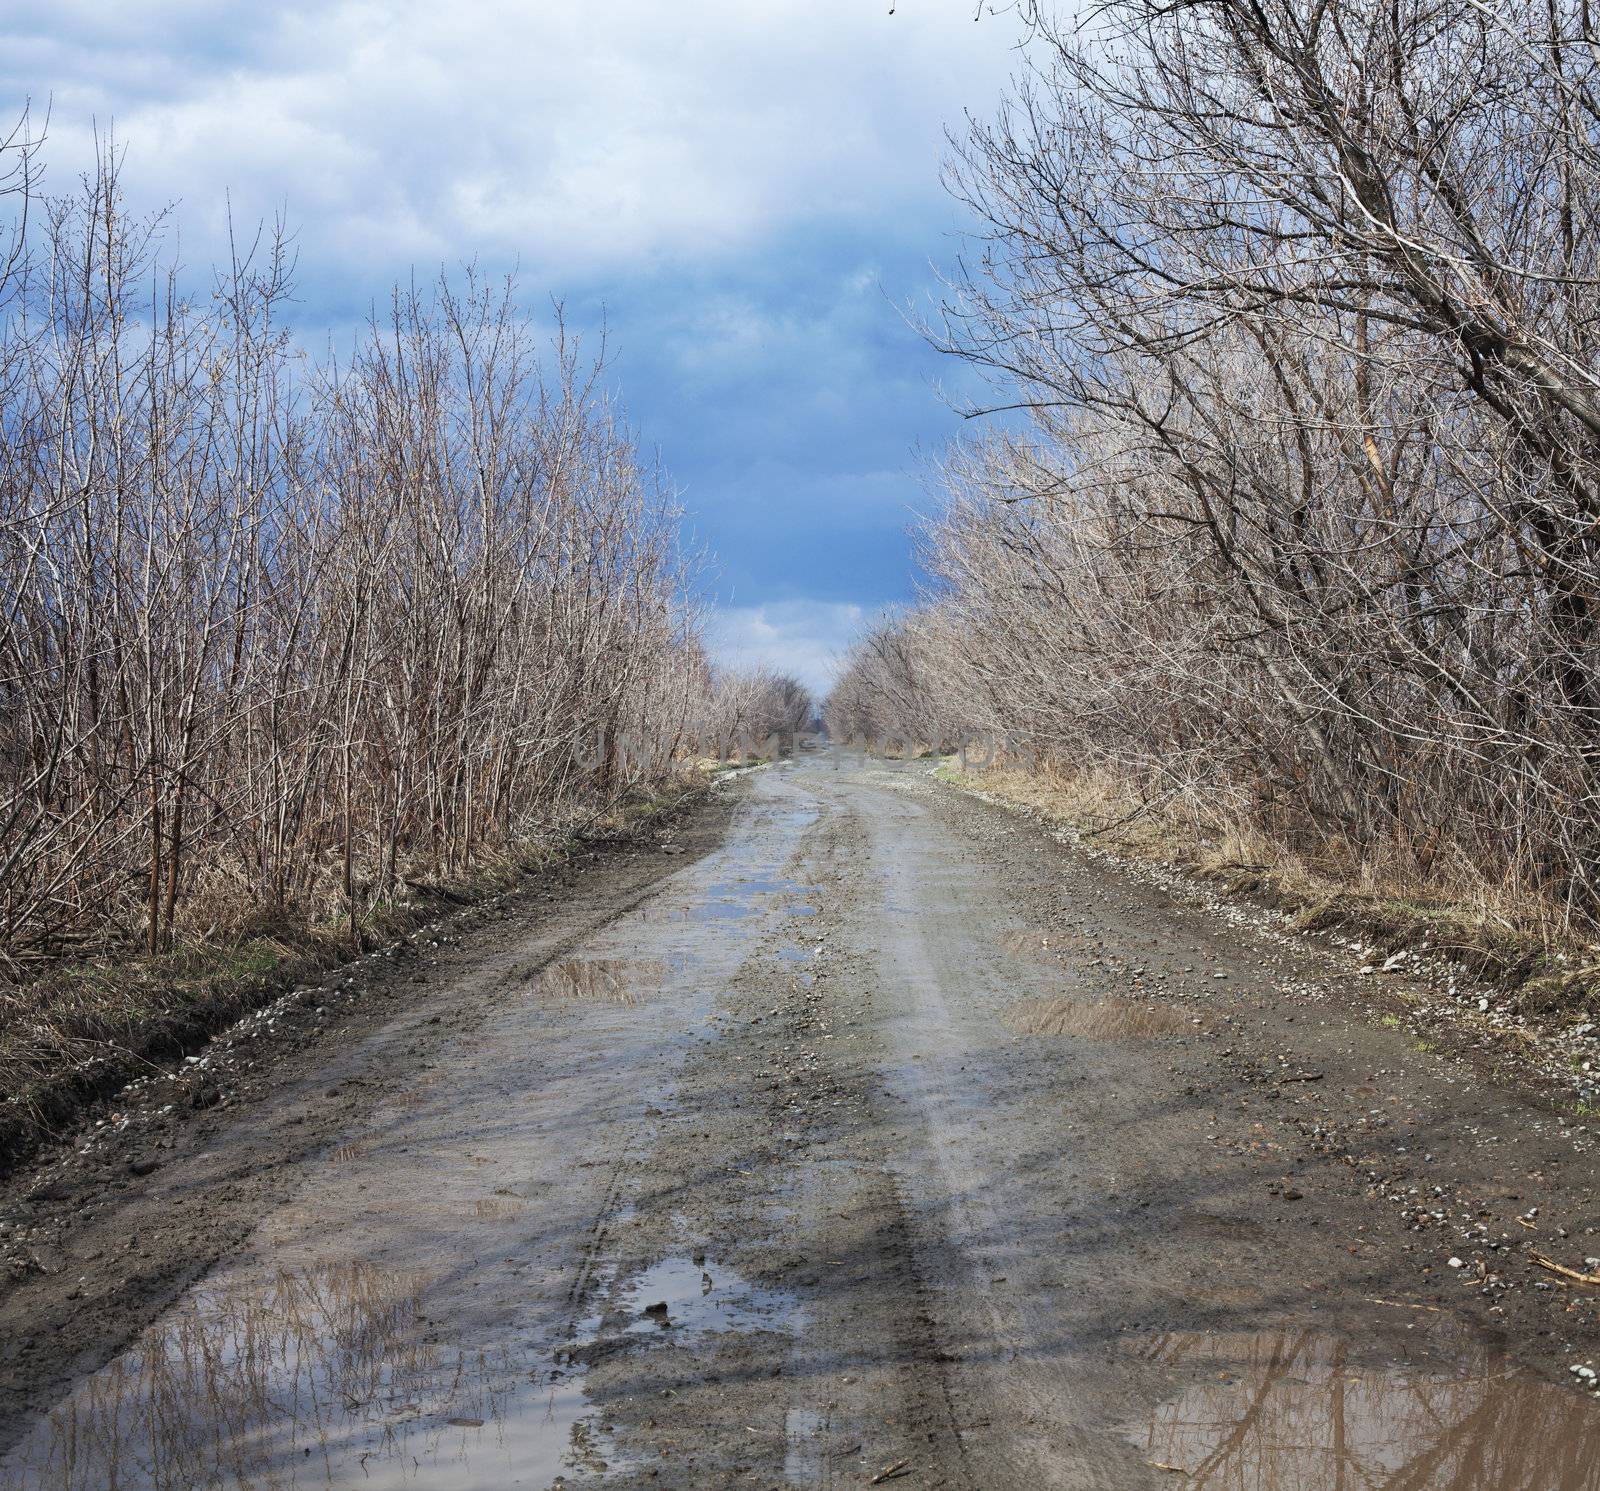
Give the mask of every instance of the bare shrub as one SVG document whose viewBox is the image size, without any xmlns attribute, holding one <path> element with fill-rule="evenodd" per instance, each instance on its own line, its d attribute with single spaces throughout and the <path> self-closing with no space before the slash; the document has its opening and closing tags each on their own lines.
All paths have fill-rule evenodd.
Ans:
<svg viewBox="0 0 1600 1491">
<path fill-rule="evenodd" d="M 531 852 L 675 771 L 709 687 L 673 507 L 661 479 L 558 324 L 552 346 L 516 309 L 512 288 L 476 276 L 396 292 L 343 359 L 308 360 L 283 324 L 292 264 L 282 232 L 260 234 L 196 296 L 177 279 L 161 219 L 136 220 L 122 203 L 117 157 L 109 150 L 79 191 L 55 198 L 22 195 L 0 344 L 0 586 L 6 622 L 0 644 L 0 955 L 16 971 L 42 958 L 139 942 L 153 954 L 183 939 L 227 939 L 287 923 L 342 924 L 353 937 L 371 914 L 422 883 L 463 877 Z"/>
<path fill-rule="evenodd" d="M 1597 335 L 1600 51 L 1581 7 L 1415 4 L 1118 0 L 1075 29 L 1038 14 L 1032 70 L 998 119 L 959 144 L 951 184 L 982 220 L 986 251 L 953 289 L 940 337 L 1030 411 L 1032 430 L 959 448 L 944 472 L 949 501 L 923 532 L 929 600 L 862 644 L 829 709 L 852 732 L 994 733 L 1064 769 L 1112 772 L 1138 806 L 1181 802 L 1206 834 L 1234 833 L 1361 883 L 1474 897 L 1497 912 L 1592 931 L 1597 917 L 1597 638 L 1600 610 L 1600 350 Z"/>
<path fill-rule="evenodd" d="M 792 744 L 794 736 L 811 728 L 817 705 L 808 689 L 797 680 L 765 666 L 742 669 L 712 669 L 699 726 L 699 738 L 702 748 L 721 757 L 765 751 L 776 741 L 779 749 Z"/>
</svg>

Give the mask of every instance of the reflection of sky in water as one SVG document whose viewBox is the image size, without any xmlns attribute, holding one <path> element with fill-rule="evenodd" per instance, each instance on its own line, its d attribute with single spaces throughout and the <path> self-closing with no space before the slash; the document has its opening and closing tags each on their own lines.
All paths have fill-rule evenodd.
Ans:
<svg viewBox="0 0 1600 1491">
<path fill-rule="evenodd" d="M 1157 1410 L 1137 1435 L 1148 1461 L 1175 1471 L 1174 1485 L 1218 1491 L 1589 1491 L 1600 1486 L 1600 1409 L 1576 1394 L 1518 1374 L 1480 1352 L 1464 1354 L 1451 1377 L 1413 1368 L 1372 1369 L 1354 1364 L 1341 1344 L 1310 1332 L 1280 1332 L 1255 1335 L 1171 1335 L 1151 1338 L 1147 1354 L 1158 1361 L 1200 1369 L 1206 1375 Z"/>
<path fill-rule="evenodd" d="M 357 1263 L 278 1275 L 268 1292 L 257 1297 L 201 1289 L 185 1308 L 84 1384 L 46 1418 L 0 1467 L 0 1486 L 99 1491 L 236 1485 L 272 1488 L 337 1486 L 451 1488 L 546 1484 L 584 1454 L 582 1416 L 590 1410 L 576 1375 L 565 1376 L 546 1359 L 519 1349 L 469 1352 L 431 1342 L 419 1305 L 424 1279 Z"/>
<path fill-rule="evenodd" d="M 793 1330 L 799 1313 L 791 1296 L 750 1285 L 720 1263 L 703 1257 L 663 1259 L 628 1282 L 621 1295 L 620 1308 L 633 1319 L 629 1332 L 671 1331 L 682 1340 L 713 1331 Z"/>
<path fill-rule="evenodd" d="M 762 909 L 753 903 L 753 898 L 759 896 L 783 896 L 804 893 L 808 888 L 792 880 L 758 876 L 747 879 L 719 882 L 708 887 L 705 896 L 695 904 L 685 909 L 684 914 L 694 920 L 707 921 L 738 919 L 753 915 Z"/>
<path fill-rule="evenodd" d="M 577 1340 L 551 1353 L 520 1346 L 468 1351 L 434 1342 L 423 1277 L 356 1263 L 277 1273 L 261 1294 L 201 1287 L 184 1307 L 72 1393 L 0 1466 L 0 1487 L 80 1491 L 177 1491 L 210 1486 L 253 1487 L 262 1491 L 353 1486 L 441 1491 L 548 1485 L 555 1479 L 617 1466 L 613 1448 L 591 1421 L 580 1349 L 603 1334 L 600 1313 L 579 1323 Z M 689 1343 L 709 1332 L 792 1329 L 798 1317 L 790 1295 L 755 1287 L 718 1262 L 698 1256 L 666 1259 L 627 1281 L 606 1280 L 616 1313 L 611 1325 L 649 1350 Z"/>
</svg>

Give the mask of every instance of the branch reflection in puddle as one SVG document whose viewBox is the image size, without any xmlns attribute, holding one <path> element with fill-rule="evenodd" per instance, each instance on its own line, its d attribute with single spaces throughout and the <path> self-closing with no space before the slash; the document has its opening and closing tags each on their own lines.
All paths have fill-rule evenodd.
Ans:
<svg viewBox="0 0 1600 1491">
<path fill-rule="evenodd" d="M 426 1278 L 357 1261 L 277 1274 L 264 1292 L 247 1293 L 205 1288 L 46 1416 L 0 1467 L 0 1487 L 74 1491 L 221 1486 L 278 1488 L 352 1484 L 441 1488 L 547 1482 L 581 1467 L 574 1430 L 591 1410 L 578 1372 L 563 1372 L 543 1356 L 515 1348 L 465 1350 L 435 1342 L 421 1304 Z"/>
<path fill-rule="evenodd" d="M 1157 1409 L 1137 1436 L 1149 1462 L 1184 1475 L 1183 1486 L 1221 1491 L 1534 1491 L 1592 1491 L 1600 1486 L 1600 1412 L 1582 1397 L 1517 1372 L 1481 1349 L 1462 1353 L 1451 1372 L 1444 1363 L 1376 1368 L 1359 1363 L 1343 1343 L 1310 1331 L 1174 1335 L 1148 1338 L 1139 1354 L 1172 1366 L 1201 1369 L 1206 1375 Z"/>
</svg>

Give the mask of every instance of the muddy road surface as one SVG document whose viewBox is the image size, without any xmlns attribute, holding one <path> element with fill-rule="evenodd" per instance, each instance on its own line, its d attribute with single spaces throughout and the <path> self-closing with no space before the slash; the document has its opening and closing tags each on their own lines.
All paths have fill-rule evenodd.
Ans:
<svg viewBox="0 0 1600 1491">
<path fill-rule="evenodd" d="M 1228 922 L 1060 846 L 1040 829 L 934 781 L 927 765 L 806 758 L 750 777 L 716 835 L 634 877 L 622 902 L 552 923 L 523 908 L 415 974 L 407 992 L 325 1051 L 177 1135 L 155 1167 L 87 1200 L 82 1178 L 54 1189 L 91 1220 L 59 1233 L 54 1263 L 14 1282 L 4 1306 L 1 1488 L 680 1487 L 1224 1488 L 1228 1491 L 1570 1491 L 1600 1487 L 1600 1406 L 1584 1388 L 1597 1346 L 1594 1289 L 1531 1262 L 1534 1249 L 1583 1273 L 1600 1245 L 1589 1129 L 1370 1019 L 1357 979 L 1325 949 Z M 276 1165 L 308 1114 L 317 1144 Z M 49 1208 L 35 1193 L 27 1217 L 37 1235 Z"/>
</svg>

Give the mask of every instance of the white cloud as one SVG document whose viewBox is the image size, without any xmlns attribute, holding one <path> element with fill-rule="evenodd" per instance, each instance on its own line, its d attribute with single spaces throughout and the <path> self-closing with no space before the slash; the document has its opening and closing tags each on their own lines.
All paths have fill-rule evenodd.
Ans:
<svg viewBox="0 0 1600 1491">
<path fill-rule="evenodd" d="M 490 274 L 519 263 L 525 305 L 560 296 L 592 351 L 605 316 L 612 378 L 651 447 L 659 445 L 692 513 L 691 533 L 722 555 L 728 600 L 811 594 L 815 602 L 728 610 L 728 654 L 770 659 L 825 689 L 832 655 L 860 613 L 820 597 L 887 597 L 904 590 L 908 557 L 901 530 L 918 494 L 912 446 L 940 442 L 953 426 L 927 388 L 943 371 L 888 304 L 927 292 L 926 260 L 944 257 L 955 212 L 938 183 L 944 129 L 969 109 L 988 116 L 1017 61 L 1015 17 L 973 19 L 972 0 L 842 0 L 608 0 L 602 4 L 499 0 L 6 0 L 0 20 L 0 99 L 50 101 L 47 188 L 67 190 L 110 124 L 128 156 L 123 182 L 135 211 L 178 203 L 182 260 L 203 287 L 205 266 L 225 256 L 227 210 L 242 226 L 284 215 L 298 248 L 296 328 L 309 345 L 338 344 L 390 281 L 478 257 Z"/>
<path fill-rule="evenodd" d="M 721 607 L 713 617 L 709 638 L 713 659 L 724 666 L 744 668 L 765 665 L 798 678 L 821 700 L 831 688 L 843 653 L 870 615 L 861 605 L 798 599 L 751 607 Z"/>
<path fill-rule="evenodd" d="M 195 0 L 124 0 L 116 6 L 23 2 L 8 8 L 0 96 L 53 98 L 54 179 L 61 184 L 86 161 L 92 121 L 111 122 L 131 150 L 130 184 L 142 201 L 184 200 L 187 232 L 216 228 L 226 191 L 246 218 L 285 206 L 323 270 L 331 258 L 364 269 L 470 255 L 517 256 L 543 283 L 666 259 L 740 251 L 787 227 L 842 216 L 924 210 L 934 197 L 943 127 L 971 103 L 986 111 L 1013 59 L 1014 22 L 1004 17 L 976 23 L 962 0 L 927 0 L 898 9 L 866 0 L 708 0 L 687 8 L 649 0 L 610 0 L 603 6 L 503 0 L 316 0 L 219 10 Z"/>
</svg>

